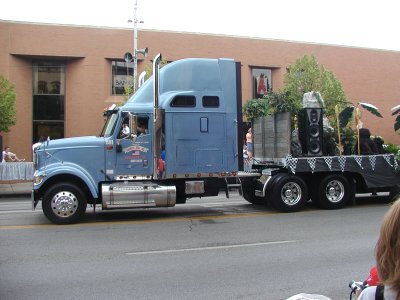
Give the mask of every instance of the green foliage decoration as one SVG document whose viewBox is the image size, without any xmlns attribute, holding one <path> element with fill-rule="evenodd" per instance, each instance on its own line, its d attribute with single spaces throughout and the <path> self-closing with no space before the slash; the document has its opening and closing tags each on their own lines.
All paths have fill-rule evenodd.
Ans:
<svg viewBox="0 0 400 300">
<path fill-rule="evenodd" d="M 339 117 L 340 127 L 342 128 L 346 127 L 351 119 L 352 119 L 355 106 L 349 106 L 347 107 L 346 107 L 340 112 Z"/>
<path fill-rule="evenodd" d="M 295 102 L 293 103 L 287 96 L 286 91 L 281 91 L 277 92 L 271 92 L 262 98 L 249 100 L 243 106 L 243 113 L 246 118 L 249 121 L 255 118 L 275 114 L 273 113 L 292 112 L 296 112 L 301 108 L 297 105 L 300 103 Z"/>
<path fill-rule="evenodd" d="M 352 128 L 348 126 L 347 127 L 343 127 L 341 130 L 341 144 L 343 148 L 343 153 L 341 154 L 348 155 L 352 155 L 356 154 L 355 148 L 357 143 L 357 132 Z M 336 141 L 338 141 L 338 139 L 337 130 L 335 131 L 336 137 Z"/>
<path fill-rule="evenodd" d="M 267 103 L 264 98 L 259 98 L 261 99 L 252 99 L 248 101 L 244 104 L 242 110 L 243 110 L 243 114 L 246 118 L 248 122 L 256 118 L 263 116 L 270 115 L 269 111 L 270 111 Z"/>
<path fill-rule="evenodd" d="M 2 75 L 0 75 L 0 132 L 9 132 L 11 126 L 15 125 L 16 121 L 16 112 L 15 105 L 16 97 L 15 88 L 13 84 L 6 78 Z"/>
<path fill-rule="evenodd" d="M 360 104 L 359 102 L 359 105 L 374 115 L 379 117 L 383 118 L 383 117 L 378 110 L 379 109 L 375 106 L 371 104 L 367 103 L 365 103 L 361 102 Z"/>
<path fill-rule="evenodd" d="M 395 120 L 394 126 L 394 130 L 397 131 L 400 129 L 400 105 L 398 105 L 394 107 L 391 110 L 392 116 L 398 115 L 397 116 Z"/>
<path fill-rule="evenodd" d="M 389 143 L 385 145 L 384 144 L 384 149 L 389 153 L 394 154 L 397 160 L 400 161 L 400 146 L 393 144 Z"/>
<path fill-rule="evenodd" d="M 312 55 L 304 55 L 304 56 L 296 60 L 294 64 L 289 66 L 288 71 L 285 76 L 285 90 L 289 99 L 293 103 L 299 103 L 298 106 L 301 107 L 301 105 L 304 93 L 314 91 L 318 91 L 324 100 L 325 106 L 325 115 L 330 119 L 334 119 L 335 115 L 335 107 L 337 104 L 344 106 L 347 101 L 341 84 L 332 71 L 325 69 L 322 65 L 317 62 L 316 58 Z"/>
</svg>

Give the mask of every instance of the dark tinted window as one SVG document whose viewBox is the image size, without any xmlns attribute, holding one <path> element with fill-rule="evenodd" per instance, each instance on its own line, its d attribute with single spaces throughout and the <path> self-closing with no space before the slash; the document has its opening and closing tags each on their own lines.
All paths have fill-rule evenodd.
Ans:
<svg viewBox="0 0 400 300">
<path fill-rule="evenodd" d="M 172 107 L 195 107 L 196 105 L 196 100 L 195 96 L 176 96 L 172 101 L 170 105 Z"/>
<path fill-rule="evenodd" d="M 203 107 L 219 107 L 219 97 L 215 96 L 204 96 L 202 100 L 203 104 Z"/>
<path fill-rule="evenodd" d="M 51 120 L 64 121 L 64 95 L 33 95 L 33 112 L 34 120 Z"/>
<path fill-rule="evenodd" d="M 40 139 L 49 137 L 52 139 L 64 138 L 65 102 L 64 94 L 65 88 L 65 63 L 62 61 L 51 61 L 37 61 L 33 62 L 33 118 L 33 128 L 32 143 L 36 143 Z"/>
</svg>

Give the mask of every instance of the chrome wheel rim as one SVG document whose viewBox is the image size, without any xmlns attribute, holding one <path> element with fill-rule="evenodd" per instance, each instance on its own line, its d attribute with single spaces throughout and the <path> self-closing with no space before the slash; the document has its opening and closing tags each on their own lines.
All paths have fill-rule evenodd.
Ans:
<svg viewBox="0 0 400 300">
<path fill-rule="evenodd" d="M 300 186 L 297 183 L 293 182 L 288 182 L 282 187 L 281 194 L 281 198 L 283 202 L 287 205 L 291 206 L 295 205 L 300 201 L 302 194 Z"/>
<path fill-rule="evenodd" d="M 343 198 L 345 193 L 344 186 L 342 182 L 338 180 L 333 180 L 328 183 L 325 191 L 326 197 L 330 202 L 335 203 L 340 202 Z"/>
<path fill-rule="evenodd" d="M 67 218 L 75 214 L 78 208 L 78 200 L 76 196 L 71 192 L 67 191 L 61 191 L 56 194 L 53 197 L 51 201 L 51 208 L 54 214 L 58 216 L 63 218 Z"/>
</svg>

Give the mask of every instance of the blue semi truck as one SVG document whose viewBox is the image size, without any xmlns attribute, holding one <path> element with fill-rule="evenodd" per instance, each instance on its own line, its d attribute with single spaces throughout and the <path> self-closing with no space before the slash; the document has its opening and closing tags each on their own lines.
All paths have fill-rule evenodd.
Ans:
<svg viewBox="0 0 400 300">
<path fill-rule="evenodd" d="M 122 107 L 112 107 L 104 112 L 106 121 L 100 136 L 80 137 L 46 141 L 35 145 L 33 155 L 35 169 L 32 194 L 33 210 L 41 200 L 44 215 L 55 224 L 68 224 L 78 222 L 86 211 L 87 204 L 101 205 L 102 210 L 165 207 L 171 207 L 192 197 L 216 196 L 224 188 L 228 197 L 230 188 L 238 188 L 246 200 L 255 204 L 270 203 L 280 211 L 298 211 L 311 198 L 326 208 L 341 208 L 359 191 L 378 190 L 393 190 L 398 184 L 394 157 L 376 158 L 376 170 L 383 166 L 384 181 L 371 180 L 365 174 L 364 168 L 359 168 L 348 160 L 347 169 L 333 163 L 329 167 L 320 167 L 318 161 L 321 157 L 316 158 L 318 167 L 311 169 L 305 158 L 294 158 L 289 155 L 278 161 L 258 159 L 250 172 L 243 172 L 243 150 L 241 100 L 240 64 L 231 59 L 184 59 L 171 63 L 160 69 L 161 55 L 159 54 L 153 61 L 153 75 Z"/>
</svg>

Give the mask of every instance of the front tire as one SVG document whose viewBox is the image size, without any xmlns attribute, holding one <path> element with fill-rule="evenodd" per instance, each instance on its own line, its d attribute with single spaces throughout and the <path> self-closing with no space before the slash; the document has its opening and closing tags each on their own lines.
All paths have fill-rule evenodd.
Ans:
<svg viewBox="0 0 400 300">
<path fill-rule="evenodd" d="M 350 197 L 353 192 L 348 181 L 345 176 L 339 175 L 334 174 L 324 177 L 319 184 L 318 189 L 318 196 L 317 205 L 325 209 L 339 209 L 345 206 L 349 202 Z"/>
<path fill-rule="evenodd" d="M 57 183 L 46 191 L 43 197 L 42 204 L 42 208 L 45 215 L 49 220 L 56 224 L 69 224 L 76 223 L 86 211 L 87 202 L 85 193 L 76 185 L 72 183 Z"/>
<path fill-rule="evenodd" d="M 287 212 L 294 212 L 298 211 L 303 208 L 306 203 L 308 199 L 308 193 L 307 186 L 303 179 L 297 176 L 293 175 L 285 175 L 273 182 L 272 195 L 272 204 L 275 209 L 280 211 Z"/>
</svg>

